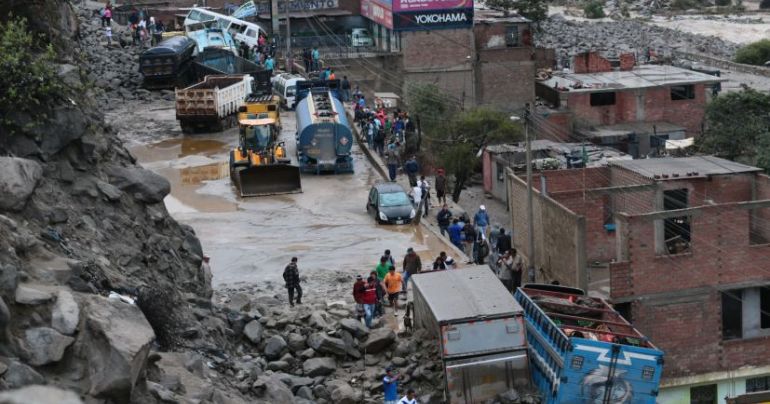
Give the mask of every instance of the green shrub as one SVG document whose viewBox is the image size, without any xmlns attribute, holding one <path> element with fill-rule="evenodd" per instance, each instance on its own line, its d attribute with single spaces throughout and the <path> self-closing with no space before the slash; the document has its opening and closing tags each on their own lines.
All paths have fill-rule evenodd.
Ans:
<svg viewBox="0 0 770 404">
<path fill-rule="evenodd" d="M 5 89 L 4 94 L 0 98 L 0 123 L 4 123 L 10 111 L 16 111 L 32 113 L 42 112 L 40 108 L 51 104 L 62 91 L 62 87 L 59 83 L 55 67 L 55 52 L 51 45 L 39 47 L 37 37 L 27 31 L 26 19 L 21 19 L 11 19 L 6 23 L 0 22 L 0 89 Z"/>
<path fill-rule="evenodd" d="M 749 44 L 741 48 L 736 52 L 735 61 L 739 63 L 755 65 L 763 65 L 765 62 L 770 61 L 770 39 L 764 39 L 759 41 Z"/>
<path fill-rule="evenodd" d="M 597 0 L 589 2 L 585 4 L 584 9 L 584 14 L 586 18 L 594 19 L 601 18 L 606 16 L 604 12 L 602 2 Z"/>
</svg>

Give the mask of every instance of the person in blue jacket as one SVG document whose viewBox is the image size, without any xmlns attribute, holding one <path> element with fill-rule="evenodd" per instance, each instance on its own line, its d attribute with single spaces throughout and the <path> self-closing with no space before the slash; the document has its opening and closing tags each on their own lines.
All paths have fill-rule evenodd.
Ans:
<svg viewBox="0 0 770 404">
<path fill-rule="evenodd" d="M 476 226 L 480 231 L 485 239 L 487 235 L 486 230 L 489 225 L 489 218 L 488 214 L 484 205 L 480 205 L 479 209 L 474 217 L 474 222 Z"/>
<path fill-rule="evenodd" d="M 409 179 L 410 187 L 414 187 L 417 186 L 417 178 L 416 176 L 419 171 L 419 165 L 417 161 L 415 156 L 412 156 L 404 165 L 404 167 Z"/>
<path fill-rule="evenodd" d="M 449 226 L 448 230 L 447 230 L 449 234 L 450 240 L 456 247 L 463 251 L 462 238 L 462 231 L 463 227 L 459 223 L 459 219 L 454 219 L 452 225 Z"/>
</svg>

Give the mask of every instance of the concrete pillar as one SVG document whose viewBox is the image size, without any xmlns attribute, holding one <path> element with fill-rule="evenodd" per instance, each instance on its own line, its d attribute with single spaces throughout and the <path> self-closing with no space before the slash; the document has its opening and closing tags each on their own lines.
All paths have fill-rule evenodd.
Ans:
<svg viewBox="0 0 770 404">
<path fill-rule="evenodd" d="M 655 243 L 655 250 L 656 254 L 660 255 L 667 254 L 665 242 L 665 231 L 664 220 L 660 219 L 654 221 Z M 655 190 L 654 211 L 664 211 L 664 199 L 663 191 L 659 188 Z"/>
</svg>

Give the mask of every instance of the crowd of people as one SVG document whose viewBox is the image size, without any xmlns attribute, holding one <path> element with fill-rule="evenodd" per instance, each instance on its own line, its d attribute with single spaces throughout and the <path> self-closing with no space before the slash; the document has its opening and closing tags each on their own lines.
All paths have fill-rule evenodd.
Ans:
<svg viewBox="0 0 770 404">
<path fill-rule="evenodd" d="M 145 10 L 139 9 L 132 12 L 128 18 L 127 36 L 130 36 L 130 41 L 125 39 L 122 34 L 118 40 L 119 44 L 123 47 L 130 45 L 139 46 L 146 48 L 157 45 L 162 39 L 162 35 L 166 30 L 165 24 L 161 21 L 156 21 L 154 17 L 149 16 Z M 108 46 L 112 46 L 113 38 L 112 23 L 114 11 L 113 5 L 108 1 L 105 6 L 99 9 L 98 12 L 107 42 Z"/>
</svg>

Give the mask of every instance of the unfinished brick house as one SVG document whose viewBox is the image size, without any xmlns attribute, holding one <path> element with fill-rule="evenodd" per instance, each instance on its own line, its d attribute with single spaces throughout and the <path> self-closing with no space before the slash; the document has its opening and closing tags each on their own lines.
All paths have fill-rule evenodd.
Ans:
<svg viewBox="0 0 770 404">
<path fill-rule="evenodd" d="M 558 72 L 547 78 L 536 83 L 536 95 L 546 103 L 535 111 L 554 128 L 553 133 L 566 141 L 585 139 L 597 144 L 613 147 L 636 158 L 659 154 L 667 139 L 674 140 L 697 136 L 701 131 L 707 100 L 718 88 L 721 79 L 715 76 L 673 66 L 659 65 L 636 65 L 632 54 L 624 54 L 616 61 L 611 61 L 593 52 L 575 56 L 572 73 Z"/>
<path fill-rule="evenodd" d="M 535 176 L 534 219 L 535 251 L 534 262 L 540 282 L 554 280 L 608 294 L 618 310 L 665 352 L 666 359 L 659 403 L 726 403 L 725 398 L 770 389 L 770 210 L 770 178 L 756 168 L 713 157 L 681 157 L 609 162 L 607 167 L 541 172 Z M 524 252 L 527 243 L 526 184 L 509 170 L 511 215 L 514 228 L 514 244 Z M 602 266 L 608 273 L 609 283 L 600 280 Z"/>
</svg>

